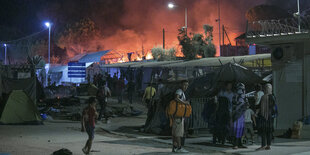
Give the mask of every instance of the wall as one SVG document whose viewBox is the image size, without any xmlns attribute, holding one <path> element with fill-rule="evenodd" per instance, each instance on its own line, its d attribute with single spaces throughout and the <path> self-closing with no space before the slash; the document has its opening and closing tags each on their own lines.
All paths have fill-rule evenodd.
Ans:
<svg viewBox="0 0 310 155">
<path fill-rule="evenodd" d="M 305 63 L 304 67 L 305 66 L 304 70 L 305 74 L 305 84 L 306 88 L 305 89 L 306 93 L 305 98 L 305 106 L 306 110 L 305 112 L 306 116 L 310 115 L 310 55 L 306 55 L 308 56 L 305 56 Z"/>
<path fill-rule="evenodd" d="M 275 89 L 274 92 L 277 98 L 278 104 L 279 114 L 277 124 L 277 128 L 282 129 L 286 129 L 292 126 L 293 122 L 297 120 L 302 119 L 304 111 L 304 116 L 308 116 L 310 113 L 310 92 L 307 90 L 310 90 L 310 50 L 310 45 L 306 43 L 305 44 L 301 43 L 297 43 L 297 48 L 296 46 L 295 52 L 298 59 L 287 64 L 281 69 L 274 71 L 274 85 Z M 304 110 L 302 104 L 304 98 Z M 308 53 L 304 55 L 304 53 Z"/>
<path fill-rule="evenodd" d="M 302 84 L 300 75 L 302 74 L 301 69 L 302 61 L 300 60 L 293 63 L 289 64 L 288 64 L 282 69 L 277 70 L 273 72 L 274 90 L 274 92 L 276 96 L 278 106 L 279 114 L 278 118 L 277 119 L 276 127 L 279 129 L 286 129 L 290 127 L 291 127 L 292 123 L 302 117 Z M 295 67 L 295 70 L 291 70 L 294 69 Z"/>
</svg>

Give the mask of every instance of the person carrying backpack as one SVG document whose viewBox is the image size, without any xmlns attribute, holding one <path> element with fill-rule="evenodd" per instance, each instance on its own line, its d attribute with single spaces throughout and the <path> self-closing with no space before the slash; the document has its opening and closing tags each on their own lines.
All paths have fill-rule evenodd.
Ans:
<svg viewBox="0 0 310 155">
<path fill-rule="evenodd" d="M 186 149 L 182 148 L 182 139 L 184 135 L 184 117 L 174 117 L 173 115 L 172 120 L 172 139 L 173 145 L 172 152 L 181 153 L 188 153 L 188 151 Z M 184 92 L 187 90 L 189 83 L 187 80 L 182 81 L 181 89 L 176 90 L 175 95 L 175 101 L 179 103 L 186 104 L 190 104 L 189 101 L 186 100 L 186 97 Z"/>
</svg>

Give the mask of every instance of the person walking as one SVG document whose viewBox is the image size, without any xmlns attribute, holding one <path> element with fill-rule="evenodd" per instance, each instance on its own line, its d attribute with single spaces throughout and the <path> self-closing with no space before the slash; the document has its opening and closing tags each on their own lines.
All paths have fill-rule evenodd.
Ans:
<svg viewBox="0 0 310 155">
<path fill-rule="evenodd" d="M 245 118 L 244 114 L 246 110 L 246 107 L 248 103 L 248 101 L 245 95 L 245 85 L 242 83 L 238 83 L 236 87 L 237 89 L 236 95 L 234 96 L 233 103 L 232 123 L 233 135 L 233 149 L 244 148 L 244 147 L 242 144 L 241 139 L 244 133 Z"/>
<path fill-rule="evenodd" d="M 123 96 L 123 94 L 125 86 L 125 82 L 123 77 L 122 77 L 117 81 L 116 86 L 116 90 L 118 98 L 118 103 L 121 104 L 122 104 Z"/>
<path fill-rule="evenodd" d="M 259 125 L 258 129 L 262 140 L 261 147 L 256 150 L 270 150 L 271 148 L 272 133 L 274 129 L 273 127 L 274 117 L 276 116 L 277 112 L 276 105 L 276 101 L 275 97 L 272 93 L 272 85 L 270 84 L 266 84 L 264 88 L 264 95 L 261 99 L 259 108 L 257 111 L 259 119 Z"/>
<path fill-rule="evenodd" d="M 100 86 L 96 96 L 98 101 L 99 101 L 100 109 L 101 107 L 98 119 L 100 121 L 103 115 L 105 116 L 105 121 L 108 121 L 108 116 L 106 112 L 106 109 L 108 98 L 109 97 L 111 96 L 111 92 L 109 88 L 106 86 L 106 82 L 104 80 L 102 84 L 102 86 Z"/>
<path fill-rule="evenodd" d="M 131 106 L 132 106 L 133 102 L 133 96 L 135 92 L 135 83 L 132 79 L 128 82 L 127 87 L 128 99 Z"/>
<path fill-rule="evenodd" d="M 188 151 L 183 148 L 182 147 L 182 138 L 184 135 L 184 118 L 182 117 L 172 117 L 172 139 L 173 145 L 172 152 L 181 153 L 187 153 Z M 187 80 L 183 80 L 185 81 L 182 81 L 181 88 L 177 90 L 175 94 L 175 98 L 176 102 L 184 104 L 190 104 L 186 99 L 185 93 L 184 93 L 187 89 L 189 84 Z"/>
<path fill-rule="evenodd" d="M 90 97 L 88 100 L 88 106 L 85 108 L 84 109 L 82 115 L 82 127 L 81 131 L 83 132 L 86 131 L 88 135 L 88 139 L 85 145 L 82 150 L 85 154 L 89 154 L 92 146 L 92 142 L 94 138 L 95 126 L 95 120 L 98 116 L 98 114 L 96 110 L 96 98 L 94 97 Z"/>
<path fill-rule="evenodd" d="M 232 104 L 234 96 L 236 95 L 234 91 L 233 90 L 233 83 L 231 82 L 226 82 L 225 84 L 225 88 L 221 90 L 215 98 L 215 106 L 216 111 L 215 116 L 215 122 L 213 122 L 213 127 L 212 131 L 213 137 L 213 142 L 215 145 L 217 141 L 223 144 L 225 143 L 226 139 L 229 135 L 229 131 L 231 124 L 232 110 L 233 104 Z"/>
<path fill-rule="evenodd" d="M 153 84 L 149 84 L 147 88 L 145 90 L 142 100 L 142 102 L 146 103 L 146 105 L 148 109 L 147 115 L 147 119 L 145 123 L 145 127 L 149 127 L 148 126 L 154 115 L 154 111 L 153 98 L 154 97 L 156 93 L 156 89 L 151 85 Z"/>
</svg>

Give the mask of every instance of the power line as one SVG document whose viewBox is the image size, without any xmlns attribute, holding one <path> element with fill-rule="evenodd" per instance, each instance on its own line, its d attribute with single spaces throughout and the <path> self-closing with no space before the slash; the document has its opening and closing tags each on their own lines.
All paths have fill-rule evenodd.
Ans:
<svg viewBox="0 0 310 155">
<path fill-rule="evenodd" d="M 2 42 L 7 44 L 8 43 L 16 42 L 19 41 L 27 39 L 32 37 L 43 32 L 44 31 L 48 29 L 44 29 L 44 30 L 34 33 L 24 37 L 14 40 L 6 41 L 2 41 Z"/>
</svg>

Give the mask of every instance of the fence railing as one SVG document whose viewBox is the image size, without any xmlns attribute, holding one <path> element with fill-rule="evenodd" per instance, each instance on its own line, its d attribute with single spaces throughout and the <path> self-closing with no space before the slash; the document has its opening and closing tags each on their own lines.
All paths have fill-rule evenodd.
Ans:
<svg viewBox="0 0 310 155">
<path fill-rule="evenodd" d="M 304 17 L 300 17 L 300 22 L 298 17 L 294 18 L 290 18 L 275 20 L 261 20 L 247 23 L 247 28 L 246 37 L 249 38 L 263 37 L 282 36 L 287 35 L 300 34 L 309 33 L 310 29 L 310 16 L 302 16 Z M 300 29 L 299 31 L 299 27 L 300 25 Z"/>
</svg>

